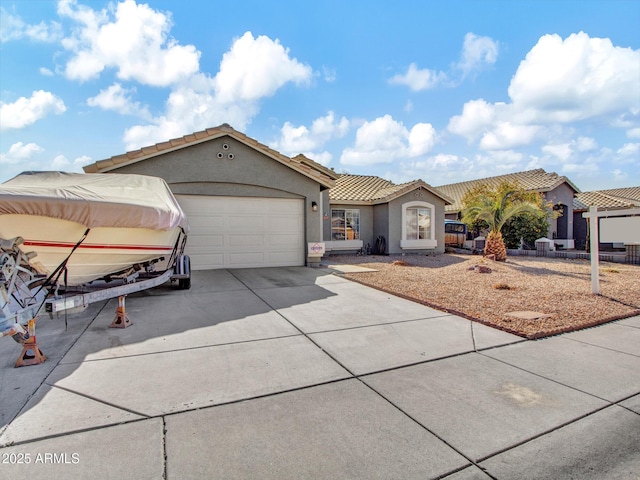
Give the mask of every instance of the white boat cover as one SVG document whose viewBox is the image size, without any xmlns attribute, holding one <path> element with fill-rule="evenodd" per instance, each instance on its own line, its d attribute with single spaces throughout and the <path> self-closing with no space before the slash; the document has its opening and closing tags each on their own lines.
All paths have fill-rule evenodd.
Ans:
<svg viewBox="0 0 640 480">
<path fill-rule="evenodd" d="M 179 226 L 188 232 L 188 224 L 186 217 L 165 181 L 156 177 L 128 174 L 84 174 L 51 171 L 53 172 L 24 172 L 0 185 L 0 214 L 18 214 L 44 216 L 72 221 L 89 227 L 144 228 L 159 230 L 171 230 Z"/>
</svg>

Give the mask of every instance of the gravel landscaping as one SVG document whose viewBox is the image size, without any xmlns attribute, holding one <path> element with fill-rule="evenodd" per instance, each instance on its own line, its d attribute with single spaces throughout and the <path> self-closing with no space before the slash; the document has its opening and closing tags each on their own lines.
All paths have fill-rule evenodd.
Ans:
<svg viewBox="0 0 640 480">
<path fill-rule="evenodd" d="M 352 256 L 336 255 L 328 257 L 328 263 L 354 264 L 378 270 L 374 272 L 350 273 L 343 274 L 348 279 L 513 333 L 529 338 L 537 338 L 593 326 L 610 321 L 640 314 L 640 266 L 600 262 L 600 295 L 591 294 L 591 270 L 589 261 L 581 260 L 509 256 L 506 262 L 495 262 L 476 255 L 445 254 L 436 256 L 405 255 L 373 256 Z M 507 314 L 529 310 L 550 316 L 546 318 L 522 319 Z"/>
</svg>

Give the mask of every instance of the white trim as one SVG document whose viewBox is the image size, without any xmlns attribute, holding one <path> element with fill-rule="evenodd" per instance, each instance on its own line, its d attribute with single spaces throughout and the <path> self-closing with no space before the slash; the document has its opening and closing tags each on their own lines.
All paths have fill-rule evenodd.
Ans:
<svg viewBox="0 0 640 480">
<path fill-rule="evenodd" d="M 423 240 L 401 240 L 400 243 L 401 248 L 406 249 L 433 249 L 437 247 L 437 240 L 425 239 Z"/>
<path fill-rule="evenodd" d="M 592 294 L 599 294 L 600 290 L 599 277 L 599 238 L 598 219 L 604 217 L 615 217 L 640 214 L 640 208 L 603 211 L 598 211 L 597 206 L 590 206 L 589 211 L 582 214 L 582 217 L 589 219 L 590 229 L 589 235 L 590 237 L 590 254 L 591 270 Z"/>
<path fill-rule="evenodd" d="M 437 241 L 435 238 L 435 227 L 434 223 L 435 217 L 435 207 L 434 205 L 424 201 L 412 201 L 402 204 L 402 228 L 400 246 L 403 249 L 433 249 L 437 247 Z M 406 239 L 407 234 L 406 221 L 406 212 L 408 208 L 426 208 L 430 210 L 430 219 L 431 223 L 430 228 L 430 239 Z"/>
<path fill-rule="evenodd" d="M 326 251 L 335 250 L 360 250 L 363 246 L 363 240 L 344 240 L 342 241 L 328 241 L 324 242 Z"/>
</svg>

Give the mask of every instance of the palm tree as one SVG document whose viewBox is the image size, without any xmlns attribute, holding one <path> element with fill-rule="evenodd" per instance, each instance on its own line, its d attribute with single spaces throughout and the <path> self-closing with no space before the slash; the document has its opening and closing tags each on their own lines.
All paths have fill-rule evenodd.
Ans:
<svg viewBox="0 0 640 480">
<path fill-rule="evenodd" d="M 546 214 L 536 203 L 522 198 L 522 189 L 516 186 L 505 182 L 493 191 L 485 187 L 477 189 L 465 203 L 462 221 L 469 225 L 477 221 L 484 221 L 488 225 L 489 231 L 486 241 L 484 255 L 495 255 L 495 261 L 506 261 L 507 252 L 502 233 L 502 228 L 509 219 L 524 213 L 531 213 L 535 215 Z"/>
</svg>

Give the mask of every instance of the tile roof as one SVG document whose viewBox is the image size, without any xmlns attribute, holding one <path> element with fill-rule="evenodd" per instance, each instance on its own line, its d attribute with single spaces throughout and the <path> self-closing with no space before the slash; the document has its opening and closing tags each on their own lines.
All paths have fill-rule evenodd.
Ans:
<svg viewBox="0 0 640 480">
<path fill-rule="evenodd" d="M 98 173 L 107 172 L 128 165 L 197 144 L 225 136 L 229 136 L 292 168 L 300 173 L 317 181 L 322 185 L 328 188 L 333 187 L 338 176 L 335 172 L 308 158 L 301 154 L 293 158 L 288 157 L 282 154 L 234 129 L 229 124 L 223 124 L 217 127 L 211 128 L 156 144 L 98 161 L 83 168 L 86 173 Z"/>
<path fill-rule="evenodd" d="M 419 187 L 427 190 L 444 200 L 445 204 L 452 203 L 451 199 L 443 193 L 435 189 L 421 180 L 417 180 L 397 185 L 392 182 L 376 176 L 367 176 L 359 175 L 343 174 L 338 177 L 335 187 L 330 189 L 329 193 L 331 202 L 367 204 L 385 203 Z"/>
<path fill-rule="evenodd" d="M 628 188 L 612 189 L 578 193 L 574 199 L 573 206 L 575 210 L 586 210 L 591 206 L 595 206 L 599 208 L 608 209 L 640 207 L 640 187 L 630 187 Z"/>
<path fill-rule="evenodd" d="M 517 172 L 498 176 L 468 181 L 434 187 L 455 200 L 453 204 L 446 207 L 446 212 L 456 212 L 462 210 L 462 198 L 467 191 L 481 184 L 485 183 L 494 188 L 504 181 L 512 182 L 516 182 L 521 185 L 524 189 L 529 191 L 546 192 L 553 190 L 565 182 L 576 192 L 581 191 L 566 177 L 553 172 L 549 173 L 541 169 L 536 169 L 522 172 Z"/>
</svg>

